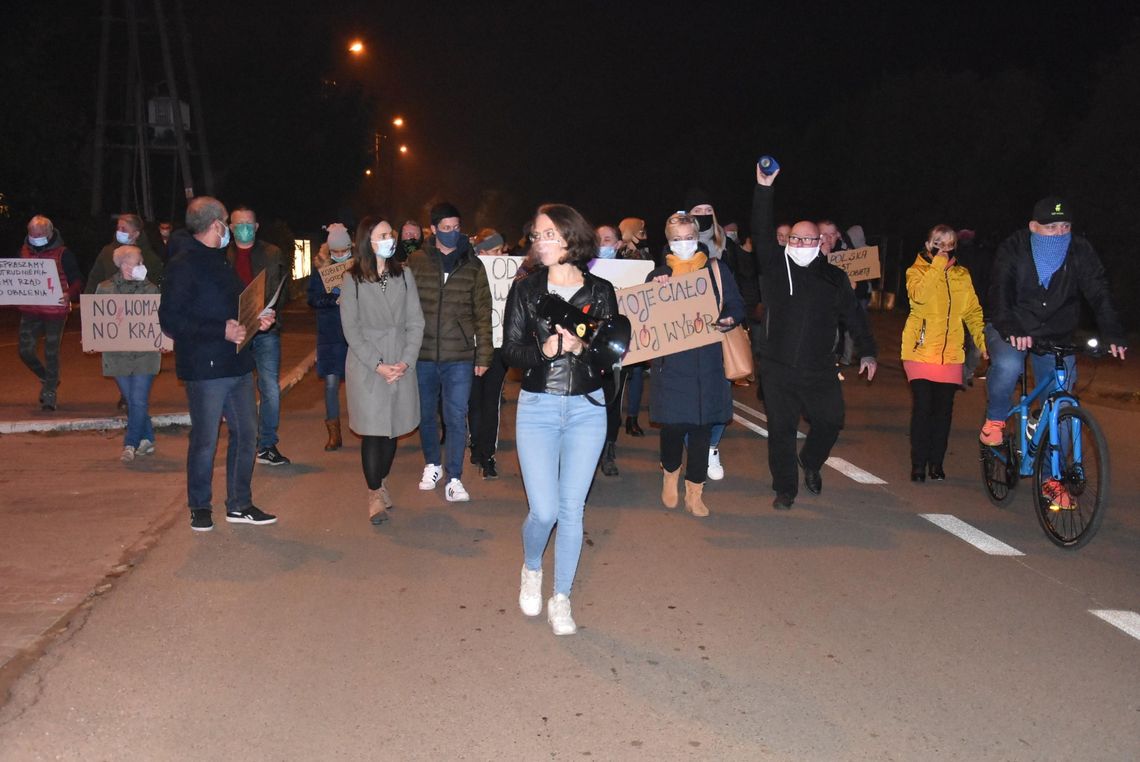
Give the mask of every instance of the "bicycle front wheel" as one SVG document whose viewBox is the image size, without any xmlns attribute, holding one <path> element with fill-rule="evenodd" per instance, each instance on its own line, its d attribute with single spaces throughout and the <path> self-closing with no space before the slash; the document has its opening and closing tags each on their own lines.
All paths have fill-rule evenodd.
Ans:
<svg viewBox="0 0 1140 762">
<path fill-rule="evenodd" d="M 1003 507 L 1012 500 L 1019 477 L 1019 453 L 1015 445 L 1020 420 L 1018 416 L 1014 415 L 1009 418 L 1003 433 L 1003 440 L 999 445 L 991 446 L 979 442 L 981 467 L 983 486 L 990 501 L 994 506 Z"/>
<path fill-rule="evenodd" d="M 1057 447 L 1043 441 L 1035 462 L 1035 507 L 1038 519 L 1047 537 L 1058 546 L 1070 549 L 1080 548 L 1091 540 L 1103 521 L 1109 497 L 1109 459 L 1106 439 L 1097 421 L 1085 408 L 1065 407 L 1057 413 Z"/>
</svg>

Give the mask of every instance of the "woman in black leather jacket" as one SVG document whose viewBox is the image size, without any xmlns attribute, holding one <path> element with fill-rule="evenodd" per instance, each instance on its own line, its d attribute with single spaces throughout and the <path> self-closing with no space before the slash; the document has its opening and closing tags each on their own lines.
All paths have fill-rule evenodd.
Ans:
<svg viewBox="0 0 1140 762">
<path fill-rule="evenodd" d="M 569 599 L 583 540 L 582 522 L 585 500 L 604 441 L 606 426 L 602 375 L 586 360 L 584 342 L 561 326 L 550 327 L 538 314 L 539 299 L 553 293 L 587 314 L 601 318 L 617 315 L 617 300 L 611 283 L 591 275 L 585 268 L 597 249 L 594 229 L 576 210 L 566 205 L 550 204 L 538 208 L 531 237 L 537 269 L 512 286 L 505 309 L 503 355 L 508 365 L 524 370 L 516 418 L 516 446 L 530 509 L 522 528 L 524 557 L 519 598 L 520 609 L 529 617 L 542 612 L 542 556 L 556 522 L 553 596 L 547 602 L 547 617 L 556 636 L 576 633 Z"/>
</svg>

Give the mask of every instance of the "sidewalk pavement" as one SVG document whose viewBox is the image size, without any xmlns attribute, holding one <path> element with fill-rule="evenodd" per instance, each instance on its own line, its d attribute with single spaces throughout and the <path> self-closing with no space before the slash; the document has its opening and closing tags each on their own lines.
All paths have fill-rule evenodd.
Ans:
<svg viewBox="0 0 1140 762">
<path fill-rule="evenodd" d="M 35 660 L 53 639 L 81 621 L 94 601 L 145 555 L 167 527 L 185 520 L 185 458 L 188 428 L 182 424 L 159 428 L 156 453 L 126 466 L 120 463 L 122 417 L 114 407 L 119 395 L 113 381 L 102 377 L 99 356 L 81 353 L 77 319 L 70 322 L 64 339 L 59 407 L 53 414 L 38 411 L 38 383 L 16 358 L 16 323 L 11 310 L 0 310 L 0 353 L 9 372 L 0 391 L 0 456 L 7 465 L 0 479 L 4 495 L 0 511 L 0 698 L 25 666 Z M 1140 366 L 1137 361 L 1093 360 L 1082 359 L 1080 393 L 1111 405 L 1130 406 L 1140 401 Z M 315 319 L 304 303 L 293 303 L 284 311 L 281 387 L 286 390 L 306 375 L 314 361 Z M 166 356 L 150 397 L 153 417 L 175 423 L 186 421 L 185 395 L 173 372 L 173 356 Z M 897 351 L 905 314 L 874 312 L 872 318 L 884 370 L 902 373 Z M 970 393 L 985 394 L 980 381 Z M 216 483 L 215 495 L 225 491 Z M 288 441 L 281 448 L 289 455 Z"/>
</svg>

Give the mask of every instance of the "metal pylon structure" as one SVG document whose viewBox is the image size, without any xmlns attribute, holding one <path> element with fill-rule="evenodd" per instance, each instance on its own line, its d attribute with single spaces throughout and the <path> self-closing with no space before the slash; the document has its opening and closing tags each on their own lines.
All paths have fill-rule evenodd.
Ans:
<svg viewBox="0 0 1140 762">
<path fill-rule="evenodd" d="M 106 186 L 118 176 L 120 202 L 113 212 L 135 211 L 148 221 L 173 218 L 179 205 L 178 187 L 185 202 L 197 194 L 192 158 L 197 160 L 204 193 L 212 193 L 214 184 L 200 95 L 181 0 L 172 0 L 174 35 L 164 0 L 103 0 L 97 93 L 91 214 L 96 217 L 106 212 Z M 169 204 L 156 209 L 156 190 L 159 180 L 170 181 L 168 198 L 158 193 L 157 198 Z M 122 84 L 121 97 L 112 96 L 111 83 Z M 112 163 L 116 158 L 119 162 L 117 173 Z M 188 93 L 190 105 L 181 99 Z M 180 55 L 176 66 L 175 47 Z"/>
</svg>

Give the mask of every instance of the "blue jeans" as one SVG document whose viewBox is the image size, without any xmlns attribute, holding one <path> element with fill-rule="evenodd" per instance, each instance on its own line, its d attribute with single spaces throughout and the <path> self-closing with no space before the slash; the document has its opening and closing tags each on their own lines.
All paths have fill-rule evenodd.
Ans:
<svg viewBox="0 0 1140 762">
<path fill-rule="evenodd" d="M 721 423 L 711 425 L 709 444 L 709 448 L 717 448 L 725 430 L 727 424 Z M 686 434 L 684 438 L 684 444 L 687 449 L 688 446 L 688 435 Z"/>
<path fill-rule="evenodd" d="M 241 376 L 185 382 L 191 422 L 187 459 L 188 503 L 191 510 L 211 508 L 213 464 L 217 448 L 220 421 L 224 415 L 228 431 L 226 467 L 226 511 L 238 511 L 252 505 L 251 482 L 255 458 L 257 418 L 252 372 Z"/>
<path fill-rule="evenodd" d="M 419 361 L 416 366 L 417 379 L 420 397 L 420 429 L 421 445 L 426 464 L 443 465 L 449 480 L 461 478 L 467 438 L 467 416 L 474 366 L 472 361 L 444 362 Z M 438 410 L 442 396 L 443 421 L 446 427 L 445 460 L 441 460 L 441 454 Z"/>
<path fill-rule="evenodd" d="M 1024 360 L 1027 352 L 1015 350 L 1008 340 L 1004 340 L 989 323 L 984 328 L 990 364 L 986 379 L 987 385 L 987 399 L 986 418 L 990 420 L 1005 420 L 1012 404 L 1012 397 L 1024 368 Z M 1030 353 L 1034 378 L 1037 383 L 1044 379 L 1053 377 L 1055 370 L 1055 361 L 1052 355 L 1044 356 Z M 1076 381 L 1076 357 L 1071 355 L 1065 358 L 1068 380 L 1067 389 L 1072 390 Z"/>
<path fill-rule="evenodd" d="M 127 426 L 123 445 L 137 448 L 142 438 L 154 442 L 155 436 L 149 413 L 149 395 L 155 375 L 132 375 L 114 377 L 122 395 L 128 406 Z"/>
<path fill-rule="evenodd" d="M 280 396 L 279 377 L 281 350 L 279 333 L 275 330 L 257 334 L 252 340 L 251 345 L 256 365 L 258 394 L 260 402 L 257 410 L 258 418 L 258 431 L 257 450 L 275 446 L 279 442 L 278 433 L 280 414 Z"/>
<path fill-rule="evenodd" d="M 340 415 L 339 394 L 339 390 L 341 382 L 341 377 L 335 374 L 330 374 L 324 377 L 325 385 L 325 396 L 326 418 L 328 420 L 338 419 Z"/>
<path fill-rule="evenodd" d="M 556 522 L 559 527 L 555 543 L 554 593 L 569 595 L 577 569 L 583 538 L 582 518 L 586 499 L 606 434 L 606 407 L 593 405 L 584 395 L 563 396 L 520 391 L 516 419 L 516 446 L 530 511 L 522 526 L 522 534 L 525 566 L 532 570 L 541 569 L 543 554 Z M 603 392 L 599 390 L 589 395 L 598 402 L 604 402 Z"/>
</svg>

